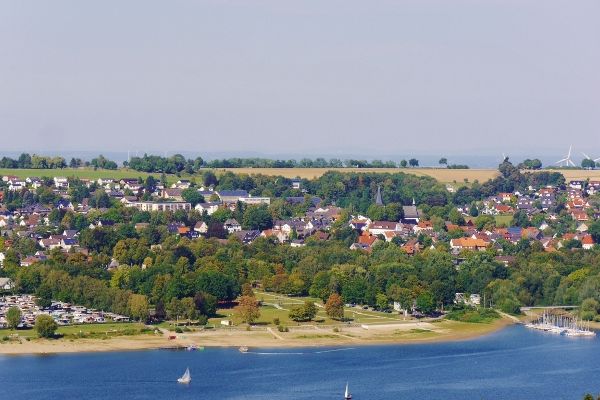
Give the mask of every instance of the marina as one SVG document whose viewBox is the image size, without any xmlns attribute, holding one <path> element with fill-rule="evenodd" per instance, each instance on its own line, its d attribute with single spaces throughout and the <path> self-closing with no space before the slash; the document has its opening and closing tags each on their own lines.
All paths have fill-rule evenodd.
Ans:
<svg viewBox="0 0 600 400">
<path fill-rule="evenodd" d="M 547 311 L 545 311 L 538 319 L 532 322 L 525 324 L 525 327 L 550 333 L 572 337 L 595 337 L 597 333 L 589 328 L 589 322 L 585 322 L 570 315 L 560 314 L 553 314 Z"/>
</svg>

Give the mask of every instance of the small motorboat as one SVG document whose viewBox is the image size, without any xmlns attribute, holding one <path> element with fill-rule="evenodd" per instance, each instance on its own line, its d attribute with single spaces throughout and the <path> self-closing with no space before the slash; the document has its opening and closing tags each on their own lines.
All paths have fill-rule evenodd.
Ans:
<svg viewBox="0 0 600 400">
<path fill-rule="evenodd" d="M 247 353 L 249 350 L 250 349 L 246 346 L 241 346 L 240 348 L 239 346 L 239 351 L 242 353 Z"/>
</svg>

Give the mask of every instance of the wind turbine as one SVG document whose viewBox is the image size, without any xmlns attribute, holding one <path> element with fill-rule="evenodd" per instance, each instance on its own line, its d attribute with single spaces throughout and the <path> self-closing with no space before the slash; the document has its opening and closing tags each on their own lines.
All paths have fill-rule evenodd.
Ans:
<svg viewBox="0 0 600 400">
<path fill-rule="evenodd" d="M 593 159 L 586 154 L 587 153 L 582 152 L 581 154 L 587 159 L 591 160 L 595 162 L 596 162 L 600 161 L 600 158 Z"/>
<path fill-rule="evenodd" d="M 561 164 L 561 166 L 565 166 L 568 167 L 569 165 L 574 167 L 576 166 L 572 160 L 571 159 L 572 145 L 570 145 L 568 153 L 566 157 L 562 159 L 557 161 L 556 164 Z"/>
</svg>

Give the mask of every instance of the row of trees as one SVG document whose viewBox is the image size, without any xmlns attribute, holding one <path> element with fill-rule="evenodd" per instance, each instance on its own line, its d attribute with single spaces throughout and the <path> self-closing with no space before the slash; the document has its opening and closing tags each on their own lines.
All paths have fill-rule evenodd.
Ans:
<svg viewBox="0 0 600 400">
<path fill-rule="evenodd" d="M 22 168 L 45 169 L 50 169 L 65 168 L 67 165 L 65 159 L 59 156 L 53 157 L 36 155 L 36 154 L 31 155 L 28 153 L 23 153 L 16 159 L 8 157 L 3 157 L 0 160 L 0 168 Z"/>
</svg>

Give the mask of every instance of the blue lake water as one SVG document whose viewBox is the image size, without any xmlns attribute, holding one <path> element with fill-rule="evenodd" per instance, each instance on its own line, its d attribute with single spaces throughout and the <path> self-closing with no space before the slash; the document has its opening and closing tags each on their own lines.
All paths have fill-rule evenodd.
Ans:
<svg viewBox="0 0 600 400">
<path fill-rule="evenodd" d="M 342 399 L 345 382 L 349 382 L 355 400 L 400 399 L 448 399 L 452 400 L 511 399 L 581 399 L 586 392 L 600 393 L 600 339 L 569 338 L 528 330 L 521 326 L 513 326 L 494 334 L 470 341 L 430 344 L 372 346 L 352 348 L 309 348 L 285 350 L 257 350 L 243 355 L 236 349 L 208 349 L 196 352 L 161 350 L 150 351 L 33 356 L 0 356 L 0 399 L 140 399 Z M 189 365 L 193 382 L 187 386 L 175 382 Z"/>
</svg>

